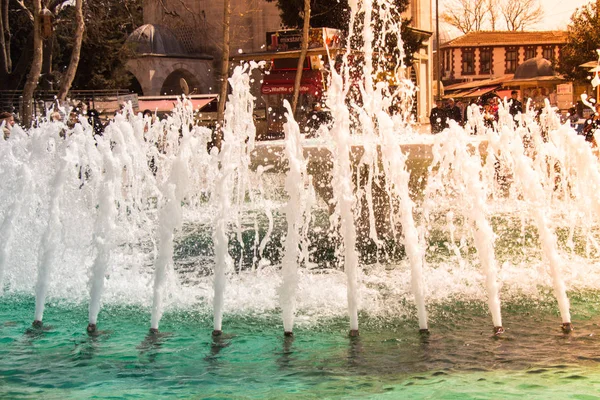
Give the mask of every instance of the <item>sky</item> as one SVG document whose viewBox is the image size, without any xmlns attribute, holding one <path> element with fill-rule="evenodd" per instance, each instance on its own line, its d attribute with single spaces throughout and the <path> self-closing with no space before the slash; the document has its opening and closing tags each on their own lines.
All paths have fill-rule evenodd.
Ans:
<svg viewBox="0 0 600 400">
<path fill-rule="evenodd" d="M 572 15 L 577 8 L 597 0 L 539 0 L 540 5 L 541 4 L 544 11 L 544 17 L 542 21 L 534 26 L 531 27 L 532 30 L 565 30 L 570 20 Z M 440 10 L 444 11 L 444 4 L 445 0 L 439 0 Z"/>
<path fill-rule="evenodd" d="M 576 9 L 595 0 L 539 0 L 544 10 L 544 20 L 535 26 L 535 30 L 561 30 L 566 29 L 572 15 Z"/>
</svg>

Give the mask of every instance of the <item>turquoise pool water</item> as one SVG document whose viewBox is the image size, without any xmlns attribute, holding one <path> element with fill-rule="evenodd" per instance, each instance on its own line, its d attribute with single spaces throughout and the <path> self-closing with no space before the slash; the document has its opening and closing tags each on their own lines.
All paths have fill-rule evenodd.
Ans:
<svg viewBox="0 0 600 400">
<path fill-rule="evenodd" d="M 430 336 L 418 335 L 416 322 L 410 318 L 394 320 L 361 316 L 361 337 L 347 338 L 347 322 L 343 317 L 297 327 L 294 339 L 284 339 L 279 314 L 229 315 L 224 320 L 225 335 L 215 340 L 211 337 L 212 315 L 186 310 L 172 311 L 164 315 L 159 336 L 148 336 L 150 309 L 134 306 L 108 306 L 101 311 L 98 336 L 85 334 L 87 311 L 86 305 L 49 304 L 44 319 L 46 327 L 42 330 L 30 329 L 34 298 L 15 295 L 4 296 L 0 305 L 0 398 L 15 399 L 39 398 L 50 399 L 118 398 L 251 399 L 347 399 L 360 398 L 383 399 L 481 399 L 516 398 L 539 399 L 566 398 L 585 399 L 600 398 L 600 312 L 598 308 L 599 292 L 571 294 L 575 332 L 565 336 L 560 330 L 560 320 L 550 299 L 546 302 L 515 301 L 504 306 L 504 322 L 507 332 L 502 338 L 492 338 L 490 322 L 484 304 L 455 302 L 433 307 Z"/>
</svg>

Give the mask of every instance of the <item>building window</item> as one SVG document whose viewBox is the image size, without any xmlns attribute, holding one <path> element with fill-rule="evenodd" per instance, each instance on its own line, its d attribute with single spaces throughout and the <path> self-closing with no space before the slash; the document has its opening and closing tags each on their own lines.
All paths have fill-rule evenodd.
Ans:
<svg viewBox="0 0 600 400">
<path fill-rule="evenodd" d="M 537 48 L 534 46 L 528 46 L 526 47 L 525 48 L 525 53 L 524 60 L 527 60 L 532 58 L 536 58 Z"/>
<path fill-rule="evenodd" d="M 493 72 L 492 69 L 492 49 L 488 47 L 486 48 L 481 48 L 480 51 L 480 57 L 479 62 L 480 70 L 480 74 L 490 74 Z"/>
<path fill-rule="evenodd" d="M 508 47 L 507 49 L 506 47 L 505 64 L 505 72 L 508 73 L 514 73 L 516 69 L 518 62 L 518 48 L 514 47 Z"/>
<path fill-rule="evenodd" d="M 548 59 L 546 60 L 553 61 L 554 59 L 554 47 L 552 46 L 544 46 L 543 49 L 543 58 Z"/>
<path fill-rule="evenodd" d="M 473 75 L 475 72 L 475 63 L 474 61 L 475 57 L 473 48 L 466 48 L 462 50 L 462 75 Z"/>
</svg>

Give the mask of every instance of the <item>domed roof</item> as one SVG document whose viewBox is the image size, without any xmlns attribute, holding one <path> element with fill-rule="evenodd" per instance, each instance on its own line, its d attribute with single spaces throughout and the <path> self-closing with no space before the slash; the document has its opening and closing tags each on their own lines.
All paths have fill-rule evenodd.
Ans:
<svg viewBox="0 0 600 400">
<path fill-rule="evenodd" d="M 525 61 L 517 67 L 514 75 L 514 79 L 527 79 L 534 78 L 542 76 L 554 76 L 555 74 L 550 61 L 546 59 L 542 58 L 532 58 Z"/>
<path fill-rule="evenodd" d="M 459 32 L 449 25 L 445 23 L 440 23 L 439 26 L 440 30 L 439 31 L 440 46 L 454 39 L 459 36 Z M 434 27 L 432 38 L 433 36 L 433 48 L 436 49 L 436 43 L 437 37 L 436 32 Z"/>
<path fill-rule="evenodd" d="M 146 24 L 137 28 L 126 40 L 126 45 L 130 45 L 136 53 L 141 54 L 170 55 L 180 55 L 185 54 L 182 45 L 173 32 L 168 28 L 161 25 Z"/>
</svg>

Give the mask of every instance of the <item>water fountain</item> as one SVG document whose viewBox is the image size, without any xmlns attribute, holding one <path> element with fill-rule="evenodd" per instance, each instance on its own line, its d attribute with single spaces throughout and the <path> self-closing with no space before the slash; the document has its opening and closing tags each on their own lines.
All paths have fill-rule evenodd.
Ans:
<svg viewBox="0 0 600 400">
<path fill-rule="evenodd" d="M 499 124 L 476 135 L 456 125 L 435 137 L 413 133 L 407 115 L 388 113 L 393 101 L 409 102 L 413 88 L 405 81 L 397 88 L 373 80 L 372 29 L 359 30 L 364 43 L 365 79 L 356 86 L 347 61 L 338 71 L 333 65 L 327 103 L 335 122 L 316 139 L 306 139 L 288 110 L 285 140 L 257 144 L 252 119 L 254 100 L 249 91 L 251 65 L 238 66 L 232 75 L 222 151 L 206 151 L 213 132 L 195 125 L 193 111 L 183 98 L 169 117 L 151 123 L 129 109 L 110 124 L 103 137 L 94 137 L 85 119 L 72 130 L 47 118 L 26 132 L 19 129 L 0 148 L 0 238 L 0 290 L 7 293 L 35 293 L 34 326 L 41 326 L 48 297 L 89 303 L 89 332 L 95 332 L 102 302 L 152 304 L 151 331 L 156 333 L 165 308 L 203 304 L 213 306 L 213 336 L 222 334 L 224 313 L 236 306 L 227 306 L 228 296 L 237 296 L 234 304 L 243 303 L 242 287 L 268 271 L 272 280 L 265 304 L 251 306 L 281 309 L 284 333 L 292 335 L 296 313 L 323 303 L 315 302 L 307 288 L 313 280 L 327 275 L 345 295 L 351 336 L 358 335 L 360 311 L 390 313 L 379 302 L 399 302 L 393 295 L 377 293 L 370 280 L 379 273 L 372 266 L 395 265 L 400 260 L 385 254 L 392 245 L 404 252 L 409 267 L 402 276 L 409 280 L 414 303 L 403 311 L 412 316 L 415 310 L 419 329 L 425 334 L 429 329 L 427 302 L 441 302 L 429 286 L 438 274 L 435 246 L 450 250 L 459 271 L 467 264 L 479 266 L 483 279 L 469 277 L 467 286 L 478 286 L 476 298 L 485 290 L 495 334 L 503 333 L 500 298 L 507 272 L 500 269 L 495 247 L 501 235 L 515 232 L 498 231 L 497 216 L 519 214 L 523 230 L 536 229 L 565 331 L 572 329 L 567 290 L 574 273 L 566 271 L 565 246 L 558 243 L 559 215 L 576 215 L 588 237 L 586 243 L 599 250 L 592 235 L 594 214 L 582 210 L 600 211 L 598 161 L 587 144 L 559 121 L 547 104 L 543 125 L 537 122 L 531 110 L 516 124 L 502 106 Z M 181 264 L 196 255 L 177 254 L 190 231 L 211 232 L 203 247 L 210 247 L 215 260 L 183 273 Z M 319 260 L 311 255 L 322 241 L 330 243 L 330 260 Z M 267 246 L 279 247 L 284 256 L 270 259 L 264 254 Z M 361 11 L 368 28 L 372 10 L 366 1 Z M 346 101 L 351 90 L 360 91 L 363 102 Z M 570 224 L 567 248 L 571 248 L 577 224 Z M 237 280 L 236 294 L 228 293 L 227 282 Z M 339 270 L 345 273 L 345 285 L 340 285 Z M 358 7 L 353 3 L 351 20 L 355 20 Z M 280 241 L 273 232 L 286 232 Z M 287 228 L 274 227 L 276 219 Z M 212 280 L 212 292 L 205 284 Z"/>
<path fill-rule="evenodd" d="M 149 120 L 127 108 L 97 137 L 84 118 L 72 129 L 47 117 L 26 132 L 16 126 L 9 140 L 0 144 L 0 344 L 3 355 L 0 384 L 22 393 L 41 384 L 95 391 L 108 389 L 115 396 L 131 393 L 132 377 L 150 387 L 140 395 L 194 397 L 201 386 L 204 394 L 235 396 L 241 390 L 267 391 L 265 397 L 290 397 L 290 387 L 318 392 L 321 398 L 336 393 L 388 392 L 389 375 L 402 384 L 401 391 L 419 394 L 419 382 L 448 394 L 462 385 L 470 395 L 475 387 L 488 396 L 516 370 L 524 371 L 514 386 L 560 380 L 560 390 L 590 392 L 578 364 L 596 362 L 597 294 L 600 283 L 598 229 L 600 175 L 595 151 L 556 115 L 548 103 L 540 115 L 529 108 L 516 123 L 502 103 L 497 125 L 487 129 L 475 107 L 467 127 L 454 126 L 435 136 L 415 133 L 409 119 L 411 82 L 392 87 L 367 75 L 358 85 L 349 67 L 333 68 L 327 104 L 335 121 L 330 128 L 322 126 L 317 137 L 307 138 L 288 110 L 284 140 L 257 143 L 252 116 L 254 101 L 249 89 L 253 64 L 236 66 L 230 80 L 231 87 L 221 152 L 209 145 L 213 132 L 194 123 L 194 111 L 184 97 L 166 119 Z M 370 29 L 355 30 L 362 42 L 371 43 Z M 549 332 L 559 314 L 563 332 Z M 404 105 L 397 114 L 388 112 L 394 100 Z M 377 12 L 365 2 L 362 19 Z M 239 376 L 252 377 L 260 369 L 249 385 L 240 385 Z M 367 44 L 365 59 L 378 56 Z M 359 3 L 351 1 L 353 21 Z M 573 333 L 571 313 L 579 329 Z M 87 318 L 87 335 L 81 328 Z"/>
</svg>

